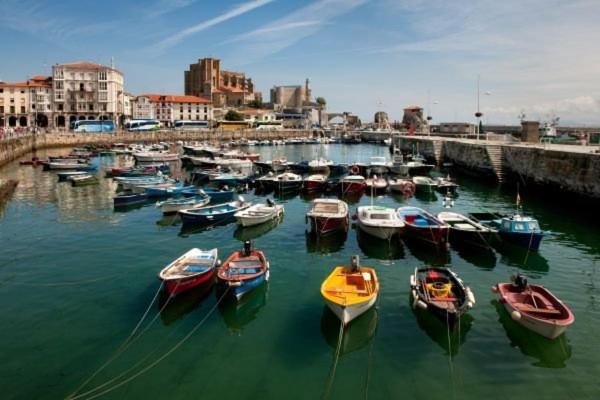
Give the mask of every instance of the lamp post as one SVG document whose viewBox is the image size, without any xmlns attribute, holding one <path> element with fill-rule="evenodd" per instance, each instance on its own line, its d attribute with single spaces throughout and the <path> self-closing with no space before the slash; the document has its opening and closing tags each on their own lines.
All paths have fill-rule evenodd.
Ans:
<svg viewBox="0 0 600 400">
<path fill-rule="evenodd" d="M 478 74 L 477 79 L 477 110 L 475 114 L 475 116 L 477 120 L 477 125 L 476 129 L 477 135 L 477 141 L 479 141 L 480 137 L 481 118 L 483 114 L 480 110 L 480 74 Z M 483 94 L 487 96 L 491 95 L 491 91 L 487 91 Z"/>
</svg>

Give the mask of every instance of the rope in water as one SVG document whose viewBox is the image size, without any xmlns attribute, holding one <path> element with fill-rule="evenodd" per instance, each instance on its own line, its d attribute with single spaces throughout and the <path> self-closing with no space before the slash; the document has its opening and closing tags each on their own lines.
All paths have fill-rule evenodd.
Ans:
<svg viewBox="0 0 600 400">
<path fill-rule="evenodd" d="M 193 327 L 191 331 L 178 342 L 169 350 L 157 359 L 139 371 L 128 378 L 109 388 L 93 395 L 87 398 L 87 400 L 94 399 L 109 393 L 130 382 L 151 369 L 170 355 L 185 343 L 203 324 L 212 314 L 216 310 L 218 306 L 228 293 L 230 287 L 228 287 L 217 301 L 204 317 Z M 87 393 L 90 393 L 97 390 L 96 388 L 92 389 L 92 390 L 73 398 L 74 399 L 82 397 Z"/>
<path fill-rule="evenodd" d="M 325 399 L 329 398 L 330 393 L 333 383 L 340 354 L 344 331 L 344 323 L 340 320 L 340 328 L 338 337 L 338 341 L 334 358 L 333 362 L 328 379 L 325 392 L 321 398 Z"/>
<path fill-rule="evenodd" d="M 172 297 L 171 295 L 165 303 L 150 322 L 146 326 L 138 336 L 134 337 L 136 333 L 146 318 L 151 308 L 156 301 L 160 292 L 163 287 L 163 282 L 161 284 L 155 293 L 152 299 L 139 321 L 129 335 L 119 346 L 108 360 L 103 364 L 88 378 L 67 398 L 71 399 L 75 399 L 81 396 L 76 394 L 81 390 L 103 370 L 120 356 L 148 330 L 150 326 L 154 323 L 162 311 L 165 309 Z M 175 288 L 179 285 L 179 281 Z"/>
</svg>

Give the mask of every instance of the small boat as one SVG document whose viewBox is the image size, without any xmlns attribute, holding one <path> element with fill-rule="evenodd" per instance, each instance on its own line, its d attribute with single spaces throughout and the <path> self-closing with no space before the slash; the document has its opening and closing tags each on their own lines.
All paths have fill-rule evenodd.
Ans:
<svg viewBox="0 0 600 400">
<path fill-rule="evenodd" d="M 82 186 L 86 186 L 95 185 L 99 184 L 99 179 L 94 175 L 88 174 L 84 174 L 86 175 L 79 175 L 71 176 L 67 179 L 71 182 L 72 186 L 76 186 L 77 187 Z"/>
<path fill-rule="evenodd" d="M 396 234 L 400 234 L 405 225 L 402 219 L 399 218 L 398 215 L 394 209 L 378 206 L 360 206 L 357 211 L 358 225 L 360 229 L 368 234 L 380 239 L 389 240 Z"/>
<path fill-rule="evenodd" d="M 373 307 L 377 299 L 379 291 L 379 283 L 375 269 L 367 267 L 361 267 L 359 264 L 359 257 L 353 255 L 350 266 L 341 266 L 335 267 L 328 277 L 324 281 L 321 286 L 321 294 L 324 299 L 326 304 L 331 310 L 340 320 L 344 326 Z"/>
<path fill-rule="evenodd" d="M 301 162 L 294 163 L 290 163 L 289 165 L 289 169 L 294 172 L 299 173 L 308 173 L 309 171 L 309 162 L 307 161 L 299 161 Z"/>
<path fill-rule="evenodd" d="M 490 244 L 494 237 L 498 232 L 494 229 L 485 226 L 477 222 L 462 214 L 451 212 L 442 212 L 437 215 L 439 220 L 449 225 L 450 227 L 450 234 L 449 238 L 452 243 L 461 243 L 484 248 L 489 249 L 491 248 Z"/>
<path fill-rule="evenodd" d="M 308 163 L 309 171 L 313 173 L 321 172 L 322 173 L 327 173 L 329 172 L 329 168 L 333 163 L 333 161 L 328 160 L 321 158 L 313 160 L 312 160 Z"/>
<path fill-rule="evenodd" d="M 179 159 L 179 155 L 175 153 L 164 152 L 160 151 L 150 151 L 148 152 L 137 152 L 133 153 L 133 157 L 135 158 L 137 162 L 155 162 L 176 161 Z"/>
<path fill-rule="evenodd" d="M 406 227 L 406 232 L 409 236 L 440 248 L 446 248 L 449 234 L 449 225 L 441 221 L 436 217 L 423 209 L 415 207 L 406 206 L 398 208 L 397 212 L 400 218 L 403 219 Z"/>
<path fill-rule="evenodd" d="M 181 195 L 184 190 L 191 190 L 196 188 L 192 185 L 188 186 L 184 186 L 180 184 L 175 184 L 173 185 L 166 185 L 168 186 L 161 185 L 146 187 L 145 190 L 146 194 L 150 197 L 164 197 Z"/>
<path fill-rule="evenodd" d="M 367 176 L 368 169 L 368 165 L 367 164 L 355 162 L 356 163 L 351 164 L 349 168 L 349 171 L 351 175 L 356 175 Z"/>
<path fill-rule="evenodd" d="M 253 249 L 250 241 L 245 241 L 243 250 L 233 252 L 221 265 L 218 269 L 217 274 L 219 284 L 223 289 L 228 289 L 233 296 L 238 300 L 245 294 L 269 280 L 269 263 L 262 251 Z"/>
<path fill-rule="evenodd" d="M 406 166 L 404 162 L 404 158 L 402 154 L 400 152 L 396 152 L 393 156 L 391 166 L 390 164 L 389 169 L 392 174 L 404 176 L 408 176 L 409 174 L 408 168 Z"/>
<path fill-rule="evenodd" d="M 377 193 L 381 193 L 386 191 L 388 187 L 388 183 L 386 179 L 382 177 L 373 176 L 372 178 L 367 178 L 365 181 L 367 194 Z"/>
<path fill-rule="evenodd" d="M 270 172 L 265 175 L 260 177 L 255 180 L 255 185 L 256 189 L 261 190 L 259 191 L 267 192 L 273 189 L 274 187 L 276 176 L 272 173 L 274 172 Z"/>
<path fill-rule="evenodd" d="M 311 210 L 306 214 L 311 224 L 311 231 L 319 235 L 326 235 L 338 231 L 342 231 L 347 232 L 349 227 L 348 206 L 345 202 L 337 199 L 316 199 L 312 201 Z"/>
<path fill-rule="evenodd" d="M 89 166 L 88 164 L 83 164 L 76 161 L 55 161 L 53 162 L 49 162 L 48 165 L 48 169 L 53 170 L 77 170 L 84 167 Z"/>
<path fill-rule="evenodd" d="M 447 324 L 450 329 L 452 329 L 464 313 L 468 312 L 475 304 L 475 298 L 472 292 L 454 272 L 447 268 L 437 267 L 424 267 L 415 269 L 414 273 L 410 278 L 411 295 L 413 308 L 420 308 L 431 313 Z"/>
<path fill-rule="evenodd" d="M 415 195 L 416 189 L 416 185 L 409 179 L 390 179 L 388 182 L 389 187 L 391 192 L 395 193 L 399 193 L 407 197 L 411 197 Z"/>
<path fill-rule="evenodd" d="M 216 204 L 228 202 L 232 201 L 235 193 L 233 190 L 223 189 L 206 188 L 202 189 L 194 188 L 192 189 L 188 189 L 182 190 L 181 194 L 186 197 L 191 197 L 207 195 L 210 197 L 212 204 Z"/>
<path fill-rule="evenodd" d="M 211 199 L 208 195 L 204 194 L 205 195 L 199 195 L 195 197 L 187 197 L 170 199 L 160 202 L 156 202 L 156 207 L 161 208 L 163 215 L 174 214 L 181 210 L 188 209 L 194 209 L 204 207 L 210 203 Z"/>
<path fill-rule="evenodd" d="M 217 248 L 207 251 L 196 248 L 193 248 L 161 270 L 158 276 L 163 283 L 167 292 L 171 295 L 176 295 L 194 288 L 200 285 L 211 281 L 218 261 L 218 252 Z"/>
<path fill-rule="evenodd" d="M 370 174 L 375 174 L 380 175 L 387 174 L 389 171 L 389 165 L 387 162 L 385 157 L 379 156 L 375 156 L 370 158 L 369 168 Z"/>
<path fill-rule="evenodd" d="M 284 212 L 284 206 L 280 204 L 276 204 L 271 200 L 267 198 L 266 204 L 257 204 L 238 212 L 234 215 L 238 223 L 243 226 L 246 227 L 258 225 L 282 217 Z"/>
<path fill-rule="evenodd" d="M 500 302 L 505 308 L 514 320 L 526 328 L 538 334 L 550 339 L 554 339 L 561 335 L 575 320 L 573 313 L 564 303 L 546 288 L 540 285 L 532 284 L 528 284 L 527 280 L 523 275 L 518 275 L 512 279 L 512 283 L 499 283 L 491 289 L 500 295 Z"/>
<path fill-rule="evenodd" d="M 332 176 L 340 176 L 345 174 L 348 173 L 349 167 L 347 164 L 333 164 L 329 166 L 330 174 Z"/>
<path fill-rule="evenodd" d="M 144 193 L 140 193 L 138 194 L 130 192 L 121 193 L 117 194 L 113 199 L 114 207 L 122 207 L 145 203 L 148 199 L 148 196 Z"/>
<path fill-rule="evenodd" d="M 302 187 L 303 181 L 301 176 L 290 172 L 286 172 L 276 176 L 273 182 L 274 190 L 280 192 L 288 192 L 298 190 Z"/>
<path fill-rule="evenodd" d="M 446 178 L 442 177 L 437 177 L 434 181 L 436 185 L 434 189 L 443 194 L 449 194 L 456 195 L 459 185 L 452 181 L 448 175 Z"/>
<path fill-rule="evenodd" d="M 320 174 L 314 174 L 316 175 L 311 175 L 304 179 L 302 188 L 304 192 L 309 192 L 320 191 L 324 189 L 325 184 L 327 180 L 327 176 Z"/>
<path fill-rule="evenodd" d="M 249 182 L 250 178 L 248 175 L 240 172 L 234 172 L 230 173 L 221 173 L 214 176 L 210 177 L 210 181 L 214 184 L 219 185 L 229 185 L 234 186 L 245 183 Z"/>
<path fill-rule="evenodd" d="M 64 171 L 62 172 L 58 172 L 56 175 L 58 176 L 58 180 L 61 181 L 65 181 L 69 179 L 70 177 L 75 176 L 89 175 L 87 172 L 83 171 Z"/>
<path fill-rule="evenodd" d="M 533 250 L 537 251 L 545 234 L 540 228 L 537 220 L 531 217 L 523 216 L 518 211 L 513 215 L 504 215 L 496 213 L 470 213 L 469 216 L 477 222 L 493 229 L 497 229 L 501 239 L 510 243 Z"/>
<path fill-rule="evenodd" d="M 416 187 L 416 193 L 431 194 L 436 190 L 437 186 L 437 182 L 430 178 L 425 176 L 416 176 L 412 178 L 412 180 Z"/>
<path fill-rule="evenodd" d="M 349 175 L 339 180 L 339 184 L 341 195 L 352 194 L 363 193 L 366 187 L 366 183 L 364 177 L 360 175 Z"/>
<path fill-rule="evenodd" d="M 244 200 L 241 196 L 239 200 L 223 204 L 195 209 L 194 208 L 181 210 L 179 212 L 183 225 L 192 224 L 211 224 L 231 222 L 235 220 L 235 213 L 250 207 L 252 204 L 244 201 Z"/>
<path fill-rule="evenodd" d="M 407 162 L 404 164 L 405 174 L 412 176 L 424 175 L 428 175 L 435 166 L 432 164 L 426 164 L 424 158 L 418 155 L 412 157 L 412 160 Z"/>
</svg>

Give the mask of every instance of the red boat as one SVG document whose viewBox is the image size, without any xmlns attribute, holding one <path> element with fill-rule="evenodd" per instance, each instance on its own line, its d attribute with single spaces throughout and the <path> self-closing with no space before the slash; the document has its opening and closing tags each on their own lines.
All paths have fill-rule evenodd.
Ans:
<svg viewBox="0 0 600 400">
<path fill-rule="evenodd" d="M 526 328 L 531 330 L 549 339 L 554 339 L 563 334 L 568 327 L 573 323 L 575 319 L 573 314 L 567 306 L 546 288 L 540 285 L 528 284 L 527 279 L 520 274 L 513 278 L 513 283 L 500 283 L 493 287 L 493 291 L 499 293 L 501 302 L 514 320 Z"/>
<path fill-rule="evenodd" d="M 319 174 L 314 174 L 316 175 L 311 175 L 304 179 L 303 184 L 303 190 L 306 192 L 310 192 L 319 191 L 323 189 L 325 185 L 327 178 L 325 175 Z"/>
<path fill-rule="evenodd" d="M 348 175 L 340 180 L 339 184 L 342 195 L 351 194 L 355 194 L 364 192 L 366 185 L 366 181 L 364 177 L 360 175 Z"/>
<path fill-rule="evenodd" d="M 222 264 L 218 269 L 217 275 L 219 286 L 223 289 L 229 289 L 229 293 L 234 296 L 239 300 L 244 294 L 261 285 L 269 280 L 269 263 L 263 252 L 252 248 L 251 242 L 245 241 L 243 250 L 233 252 Z"/>
<path fill-rule="evenodd" d="M 398 208 L 397 212 L 399 217 L 404 220 L 407 236 L 423 241 L 428 244 L 441 248 L 446 249 L 448 245 L 448 241 L 450 226 L 433 215 L 426 211 L 420 208 L 407 206 Z"/>
<path fill-rule="evenodd" d="M 206 251 L 197 248 L 193 248 L 159 272 L 159 277 L 163 282 L 167 291 L 171 295 L 175 295 L 187 291 L 204 283 L 211 281 L 213 277 L 218 258 L 218 250 L 214 249 Z"/>
<path fill-rule="evenodd" d="M 311 231 L 319 235 L 326 235 L 338 231 L 347 232 L 349 227 L 348 206 L 344 201 L 333 199 L 315 199 L 312 203 L 312 209 L 307 213 L 307 217 L 310 221 L 311 225 Z"/>
</svg>

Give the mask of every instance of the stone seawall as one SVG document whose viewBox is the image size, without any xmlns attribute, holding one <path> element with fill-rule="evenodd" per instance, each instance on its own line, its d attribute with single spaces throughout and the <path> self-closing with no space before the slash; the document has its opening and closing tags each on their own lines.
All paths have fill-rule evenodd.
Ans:
<svg viewBox="0 0 600 400">
<path fill-rule="evenodd" d="M 578 194 L 594 198 L 600 198 L 600 154 L 593 152 L 594 148 L 578 146 L 556 146 L 547 149 L 540 145 L 516 144 L 508 144 L 500 142 L 492 142 L 434 137 L 410 137 L 402 136 L 393 138 L 395 146 L 405 152 L 418 152 L 425 157 L 438 163 L 450 162 L 480 176 L 493 177 L 504 182 L 518 181 Z"/>
<path fill-rule="evenodd" d="M 312 136 L 312 131 L 300 130 L 270 131 L 262 130 L 222 131 L 183 131 L 161 130 L 151 132 L 86 134 L 80 133 L 50 133 L 11 139 L 0 142 L 0 167 L 17 158 L 38 149 L 56 148 L 96 144 L 108 145 L 114 143 L 150 143 L 162 141 L 166 142 L 185 141 L 227 141 L 243 139 L 260 140 L 268 140 Z"/>
</svg>

